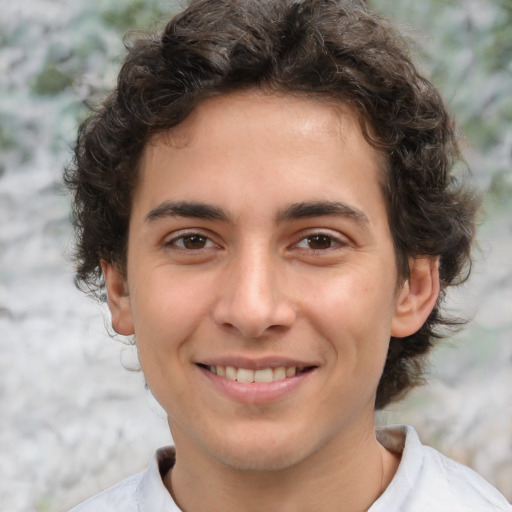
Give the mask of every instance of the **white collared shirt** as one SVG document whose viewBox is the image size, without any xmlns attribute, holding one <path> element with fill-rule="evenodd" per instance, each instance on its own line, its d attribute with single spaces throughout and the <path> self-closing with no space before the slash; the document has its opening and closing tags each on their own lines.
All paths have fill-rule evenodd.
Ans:
<svg viewBox="0 0 512 512">
<path fill-rule="evenodd" d="M 382 445 L 393 452 L 402 454 L 398 470 L 389 486 L 381 496 L 370 508 L 368 512 L 512 512 L 512 507 L 497 490 L 472 470 L 444 456 L 434 449 L 422 445 L 415 430 L 409 426 L 394 426 L 377 430 L 377 436 Z M 168 447 L 159 450 L 154 454 L 146 470 L 130 477 L 73 508 L 70 512 L 181 512 L 163 484 L 162 477 L 174 464 L 174 448 Z"/>
</svg>

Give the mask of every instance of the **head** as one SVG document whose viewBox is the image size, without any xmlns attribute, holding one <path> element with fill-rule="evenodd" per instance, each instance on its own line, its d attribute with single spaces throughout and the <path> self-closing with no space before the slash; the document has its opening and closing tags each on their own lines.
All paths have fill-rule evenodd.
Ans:
<svg viewBox="0 0 512 512">
<path fill-rule="evenodd" d="M 67 170 L 66 181 L 75 194 L 74 220 L 77 231 L 77 282 L 104 300 L 105 283 L 100 263 L 107 262 L 126 273 L 128 239 L 133 200 L 139 186 L 141 164 L 147 144 L 157 136 L 183 124 L 199 107 L 212 99 L 253 90 L 269 95 L 305 98 L 351 111 L 365 140 L 378 154 L 381 187 L 396 260 L 397 288 L 409 279 L 411 260 L 429 258 L 438 262 L 440 294 L 426 321 L 415 333 L 402 337 L 391 337 L 384 369 L 377 391 L 376 408 L 381 408 L 395 400 L 421 381 L 424 358 L 440 335 L 440 328 L 454 322 L 442 315 L 441 306 L 446 288 L 462 281 L 468 273 L 476 207 L 475 193 L 458 184 L 452 173 L 453 165 L 460 158 L 454 125 L 436 88 L 415 69 L 403 40 L 386 21 L 368 12 L 363 1 L 323 0 L 287 0 L 254 2 L 250 0 L 196 0 L 183 12 L 175 16 L 161 32 L 146 34 L 130 44 L 116 87 L 100 107 L 80 128 L 74 160 Z"/>
</svg>

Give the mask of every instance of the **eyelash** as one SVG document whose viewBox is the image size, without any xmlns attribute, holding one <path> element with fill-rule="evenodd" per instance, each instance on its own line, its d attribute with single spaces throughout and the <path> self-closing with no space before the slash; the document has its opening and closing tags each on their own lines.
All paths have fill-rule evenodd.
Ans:
<svg viewBox="0 0 512 512">
<path fill-rule="evenodd" d="M 329 250 L 338 248 L 346 246 L 347 242 L 344 241 L 339 238 L 328 233 L 322 232 L 314 232 L 302 237 L 299 241 L 295 246 L 301 249 L 312 251 L 318 254 Z M 301 243 L 311 244 L 316 237 L 316 242 L 320 241 L 329 243 L 329 247 L 316 248 L 310 247 L 299 247 Z"/>
<path fill-rule="evenodd" d="M 340 238 L 324 232 L 313 232 L 304 236 L 296 243 L 292 245 L 292 248 L 298 248 L 299 250 L 310 251 L 317 254 L 330 250 L 346 246 L 347 242 L 340 239 Z M 198 252 L 203 250 L 207 250 L 213 247 L 219 247 L 209 236 L 200 232 L 187 232 L 174 237 L 165 243 L 166 246 L 172 246 L 177 248 L 182 251 L 191 252 Z M 321 248 L 305 247 L 300 247 L 302 243 L 311 244 L 316 237 L 316 242 L 327 242 L 330 246 Z M 186 247 L 187 240 L 193 242 L 194 237 L 200 242 L 204 242 L 206 246 L 200 247 Z"/>
<path fill-rule="evenodd" d="M 218 246 L 211 239 L 209 236 L 199 232 L 189 232 L 187 233 L 183 233 L 173 238 L 165 243 L 166 246 L 173 246 L 178 248 L 179 250 L 193 252 L 208 249 L 211 247 Z M 208 247 L 193 248 L 187 247 L 185 245 L 185 239 L 190 241 L 195 238 L 204 240 Z"/>
</svg>

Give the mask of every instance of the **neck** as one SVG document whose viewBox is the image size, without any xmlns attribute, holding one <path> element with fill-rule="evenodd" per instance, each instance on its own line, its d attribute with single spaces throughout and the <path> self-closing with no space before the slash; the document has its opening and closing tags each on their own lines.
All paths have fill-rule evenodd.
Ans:
<svg viewBox="0 0 512 512">
<path fill-rule="evenodd" d="M 175 468 L 166 476 L 165 484 L 182 510 L 189 512 L 199 512 L 215 510 L 234 511 L 272 510 L 279 512 L 298 512 L 316 510 L 324 512 L 339 511 L 341 503 L 345 512 L 361 512 L 367 510 L 382 493 L 390 482 L 398 466 L 398 459 L 378 443 L 373 427 L 364 434 L 333 439 L 306 459 L 291 467 L 275 471 L 250 471 L 231 468 L 204 454 L 187 436 L 173 430 L 177 456 Z M 197 483 L 208 482 L 206 486 Z"/>
</svg>

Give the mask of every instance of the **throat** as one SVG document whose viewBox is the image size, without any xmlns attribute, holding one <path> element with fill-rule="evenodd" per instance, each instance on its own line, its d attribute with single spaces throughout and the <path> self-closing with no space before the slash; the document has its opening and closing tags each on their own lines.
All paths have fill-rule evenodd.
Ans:
<svg viewBox="0 0 512 512">
<path fill-rule="evenodd" d="M 198 471 L 188 467 L 188 460 L 184 461 L 177 458 L 176 466 L 164 476 L 163 480 L 166 487 L 180 509 L 190 512 L 205 512 L 213 510 L 255 512 L 262 510 L 269 510 L 281 512 L 308 512 L 312 510 L 320 510 L 324 512 L 338 512 L 340 502 L 345 512 L 361 512 L 369 509 L 385 490 L 391 481 L 398 467 L 400 458 L 379 445 L 374 447 L 372 455 L 363 461 L 352 461 L 348 464 L 339 463 L 349 457 L 333 457 L 329 460 L 324 458 L 321 469 L 314 460 L 282 470 L 268 471 L 241 470 L 216 462 L 212 464 L 202 464 Z"/>
</svg>

